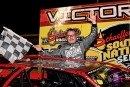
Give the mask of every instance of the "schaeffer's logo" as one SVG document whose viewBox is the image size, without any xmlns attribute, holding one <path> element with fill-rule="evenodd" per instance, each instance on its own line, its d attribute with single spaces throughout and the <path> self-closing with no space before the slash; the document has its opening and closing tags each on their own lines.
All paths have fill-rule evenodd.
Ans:
<svg viewBox="0 0 130 87">
<path fill-rule="evenodd" d="M 102 62 L 103 61 L 110 61 L 115 60 L 118 64 L 122 64 L 127 67 L 130 68 L 130 23 L 122 23 L 114 25 L 113 25 L 104 30 L 103 28 L 104 31 L 100 31 L 99 36 L 96 40 L 92 46 L 98 49 L 101 53 Z"/>
<path fill-rule="evenodd" d="M 51 45 L 49 46 L 54 46 L 55 44 L 59 44 L 63 43 L 67 41 L 66 38 L 66 31 L 63 31 L 62 29 L 58 31 L 54 28 L 56 27 L 52 27 L 49 31 L 46 38 L 41 38 L 42 40 L 42 45 L 47 44 Z M 78 35 L 77 39 L 80 40 L 82 40 L 82 38 L 83 37 L 79 36 L 81 32 L 78 28 L 75 28 L 76 35 Z M 68 27 L 68 29 L 69 29 L 69 28 Z"/>
</svg>

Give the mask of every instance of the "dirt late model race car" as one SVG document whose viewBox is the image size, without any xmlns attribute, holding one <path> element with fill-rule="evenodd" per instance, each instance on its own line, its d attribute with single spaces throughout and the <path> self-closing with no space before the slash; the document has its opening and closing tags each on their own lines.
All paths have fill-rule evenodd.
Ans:
<svg viewBox="0 0 130 87">
<path fill-rule="evenodd" d="M 16 61 L 15 63 L 11 64 L 12 63 L 6 64 L 0 64 L 0 70 L 1 68 L 0 75 L 0 87 L 129 87 L 130 83 L 130 69 L 120 66 L 106 62 L 103 62 L 91 60 L 84 60 L 61 58 L 55 58 L 48 56 L 31 56 L 27 55 L 20 61 Z"/>
</svg>

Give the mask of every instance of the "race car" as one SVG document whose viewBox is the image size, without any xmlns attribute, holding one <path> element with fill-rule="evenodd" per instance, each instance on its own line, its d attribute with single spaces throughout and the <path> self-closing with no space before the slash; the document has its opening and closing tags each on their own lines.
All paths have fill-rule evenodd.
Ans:
<svg viewBox="0 0 130 87">
<path fill-rule="evenodd" d="M 130 84 L 130 69 L 120 66 L 106 62 L 97 61 L 93 60 L 82 60 L 70 58 L 59 58 L 47 56 L 39 56 L 35 55 L 31 56 L 29 55 L 25 55 L 22 61 L 16 61 L 15 63 L 11 64 L 12 63 L 6 64 L 0 64 L 0 68 L 2 69 L 0 73 L 0 83 L 1 87 L 9 87 L 7 86 L 16 87 L 40 87 L 125 87 L 130 86 L 127 84 Z"/>
</svg>

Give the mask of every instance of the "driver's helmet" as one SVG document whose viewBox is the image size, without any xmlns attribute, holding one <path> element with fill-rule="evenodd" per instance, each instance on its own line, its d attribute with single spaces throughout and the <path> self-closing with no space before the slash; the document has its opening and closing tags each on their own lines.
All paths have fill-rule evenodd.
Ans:
<svg viewBox="0 0 130 87">
<path fill-rule="evenodd" d="M 120 69 L 117 68 L 114 68 L 110 69 L 107 73 L 107 78 L 108 82 L 116 87 L 117 86 L 122 85 L 123 82 L 123 78 L 125 78 L 125 73 Z"/>
</svg>

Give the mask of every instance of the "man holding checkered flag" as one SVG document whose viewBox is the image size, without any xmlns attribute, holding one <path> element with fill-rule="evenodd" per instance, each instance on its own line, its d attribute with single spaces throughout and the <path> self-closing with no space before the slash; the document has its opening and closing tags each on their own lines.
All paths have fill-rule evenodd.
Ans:
<svg viewBox="0 0 130 87">
<path fill-rule="evenodd" d="M 11 30 L 5 27 L 3 27 L 4 29 L 1 34 L 0 37 L 0 54 L 2 54 L 4 58 L 11 62 L 12 63 L 16 62 L 15 61 L 15 60 L 19 60 L 23 58 L 24 56 L 25 55 L 26 55 L 32 45 L 33 44 L 22 37 L 15 33 Z"/>
</svg>

